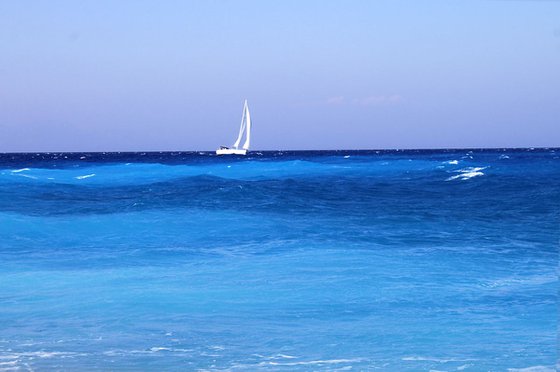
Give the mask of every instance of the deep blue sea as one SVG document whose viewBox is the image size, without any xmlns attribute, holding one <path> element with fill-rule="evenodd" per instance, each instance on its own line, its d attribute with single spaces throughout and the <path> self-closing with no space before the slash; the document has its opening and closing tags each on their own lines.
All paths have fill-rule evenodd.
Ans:
<svg viewBox="0 0 560 372">
<path fill-rule="evenodd" d="M 554 371 L 557 365 L 558 279 L 557 273 L 560 232 L 560 149 L 506 149 L 502 150 L 253 152 L 245 157 L 217 157 L 212 152 L 0 154 L 0 371 L 105 370 L 196 371 L 313 370 L 348 371 Z"/>
</svg>

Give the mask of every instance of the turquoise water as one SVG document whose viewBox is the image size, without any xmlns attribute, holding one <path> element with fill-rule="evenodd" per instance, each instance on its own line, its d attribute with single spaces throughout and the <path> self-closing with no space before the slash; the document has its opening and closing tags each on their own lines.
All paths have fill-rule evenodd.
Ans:
<svg viewBox="0 0 560 372">
<path fill-rule="evenodd" d="M 553 371 L 557 362 L 558 256 L 560 216 L 560 149 L 504 150 L 273 152 L 253 153 L 243 158 L 216 157 L 209 153 L 0 154 L 0 370 L 255 370 L 508 371 Z"/>
</svg>

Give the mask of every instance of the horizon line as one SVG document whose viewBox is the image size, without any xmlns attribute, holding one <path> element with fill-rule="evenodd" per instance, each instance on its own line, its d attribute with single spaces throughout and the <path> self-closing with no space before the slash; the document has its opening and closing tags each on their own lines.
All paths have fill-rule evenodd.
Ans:
<svg viewBox="0 0 560 372">
<path fill-rule="evenodd" d="M 432 151 L 455 150 L 466 150 L 470 151 L 475 150 L 541 150 L 560 149 L 560 146 L 534 146 L 529 147 L 458 147 L 436 148 L 400 148 L 356 149 L 287 149 L 265 150 L 251 150 L 247 153 L 264 152 L 324 152 L 347 151 Z M 128 150 L 124 151 L 116 150 L 112 150 L 104 151 L 101 150 L 97 151 L 22 151 L 0 152 L 1 155 L 12 154 L 52 154 L 56 153 L 73 154 L 93 153 L 97 154 L 101 153 L 173 153 L 177 152 L 190 153 L 198 153 L 202 152 L 207 153 L 214 153 L 216 150 Z"/>
</svg>

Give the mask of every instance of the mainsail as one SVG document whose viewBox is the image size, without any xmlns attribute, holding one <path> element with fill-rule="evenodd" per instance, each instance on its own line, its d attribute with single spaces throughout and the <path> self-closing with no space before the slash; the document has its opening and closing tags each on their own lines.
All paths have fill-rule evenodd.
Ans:
<svg viewBox="0 0 560 372">
<path fill-rule="evenodd" d="M 231 146 L 235 149 L 237 149 L 245 132 L 246 132 L 246 140 L 243 146 L 243 149 L 248 150 L 250 144 L 250 140 L 251 122 L 250 115 L 247 103 L 247 100 L 245 100 L 243 110 L 241 123 L 238 137 L 233 146 Z"/>
<path fill-rule="evenodd" d="M 244 114 L 246 121 L 246 140 L 243 146 L 243 149 L 248 150 L 250 145 L 251 127 L 251 120 L 250 113 L 248 108 L 247 101 L 245 101 L 245 116 Z"/>
</svg>

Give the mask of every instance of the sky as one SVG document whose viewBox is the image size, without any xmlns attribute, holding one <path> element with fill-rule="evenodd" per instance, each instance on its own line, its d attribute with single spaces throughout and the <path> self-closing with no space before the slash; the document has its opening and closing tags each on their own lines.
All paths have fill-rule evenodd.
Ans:
<svg viewBox="0 0 560 372">
<path fill-rule="evenodd" d="M 460 1 L 280 0 L 120 1 L 4 0 L 0 2 L 0 152 L 81 151 L 144 151 L 211 150 L 236 141 L 244 99 L 248 100 L 253 120 L 252 150 L 523 147 L 560 147 L 560 1 Z"/>
</svg>

